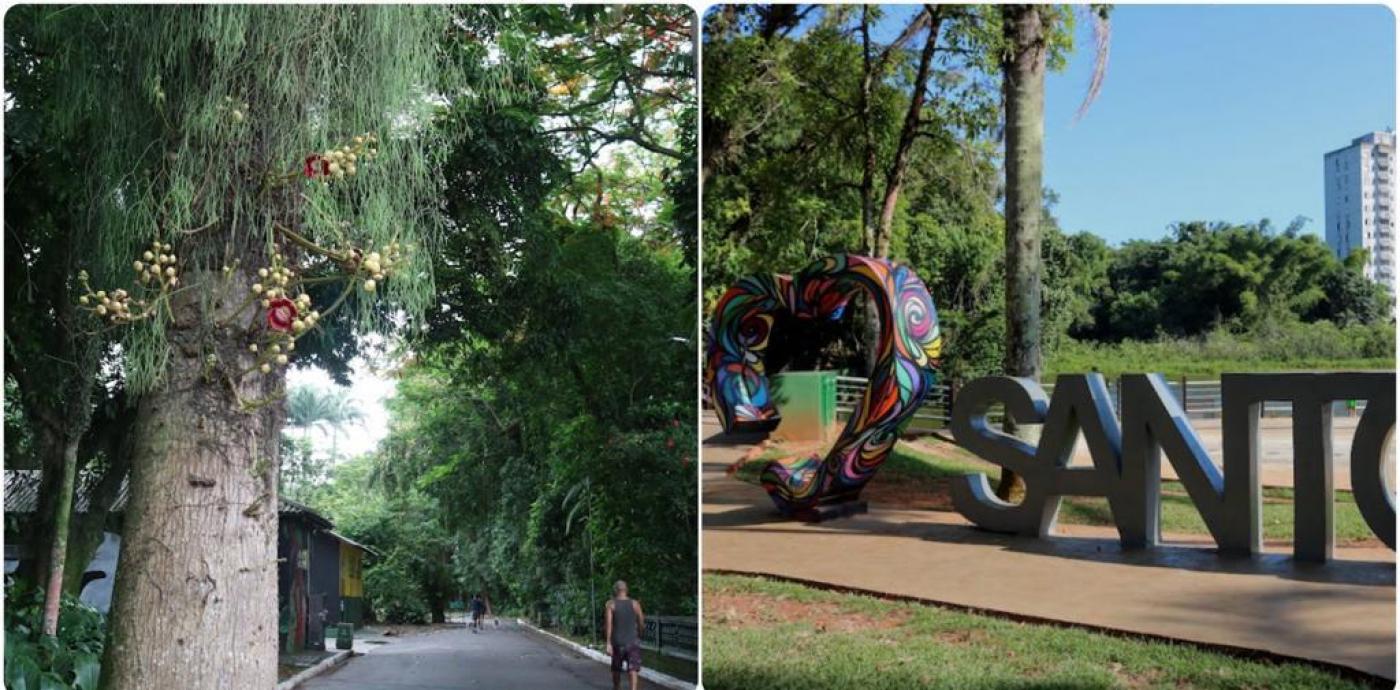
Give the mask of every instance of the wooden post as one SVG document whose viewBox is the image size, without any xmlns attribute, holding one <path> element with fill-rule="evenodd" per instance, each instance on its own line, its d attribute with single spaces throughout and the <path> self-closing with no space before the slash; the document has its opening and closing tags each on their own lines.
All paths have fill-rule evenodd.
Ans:
<svg viewBox="0 0 1400 690">
<path fill-rule="evenodd" d="M 1180 379 L 1180 395 L 1183 412 L 1189 412 L 1188 405 L 1188 401 L 1187 386 L 1188 384 L 1186 375 L 1182 375 Z"/>
</svg>

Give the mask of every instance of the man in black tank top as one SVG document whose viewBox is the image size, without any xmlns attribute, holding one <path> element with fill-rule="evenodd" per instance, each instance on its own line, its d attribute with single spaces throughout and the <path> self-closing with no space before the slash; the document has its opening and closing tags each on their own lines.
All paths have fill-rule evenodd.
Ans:
<svg viewBox="0 0 1400 690">
<path fill-rule="evenodd" d="M 605 614 L 605 631 L 608 652 L 611 656 L 611 666 L 614 690 L 620 690 L 621 674 L 625 669 L 629 676 L 631 690 L 637 690 L 641 665 L 641 653 L 640 640 L 644 627 L 644 617 L 640 603 L 634 599 L 629 598 L 626 581 L 618 580 L 614 586 L 614 598 L 607 602 Z"/>
</svg>

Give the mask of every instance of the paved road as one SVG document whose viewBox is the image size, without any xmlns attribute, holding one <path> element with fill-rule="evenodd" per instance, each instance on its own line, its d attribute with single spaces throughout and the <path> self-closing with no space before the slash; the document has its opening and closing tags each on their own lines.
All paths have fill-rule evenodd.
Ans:
<svg viewBox="0 0 1400 690">
<path fill-rule="evenodd" d="M 450 630 L 398 638 L 366 655 L 356 657 L 334 672 L 312 680 L 301 687 L 317 690 L 452 690 L 483 688 L 498 690 L 611 689 L 609 670 L 604 665 L 580 656 L 514 625 L 503 622 L 500 628 L 474 634 L 466 630 Z"/>
</svg>

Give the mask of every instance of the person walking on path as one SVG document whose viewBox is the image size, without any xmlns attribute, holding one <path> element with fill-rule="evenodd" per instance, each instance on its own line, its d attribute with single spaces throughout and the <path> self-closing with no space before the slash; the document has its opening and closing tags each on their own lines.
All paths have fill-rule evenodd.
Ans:
<svg viewBox="0 0 1400 690">
<path fill-rule="evenodd" d="M 605 634 L 611 659 L 611 667 L 614 690 L 620 690 L 621 675 L 624 670 L 629 674 L 630 690 L 637 690 L 641 665 L 641 653 L 640 638 L 644 628 L 644 616 L 641 605 L 637 600 L 629 598 L 627 583 L 619 579 L 614 586 L 614 598 L 607 602 L 605 617 Z"/>
<path fill-rule="evenodd" d="M 482 617 L 489 614 L 489 606 L 485 599 L 481 593 L 477 593 L 473 598 L 470 604 L 472 620 L 472 626 L 473 632 L 479 632 L 482 626 Z"/>
</svg>

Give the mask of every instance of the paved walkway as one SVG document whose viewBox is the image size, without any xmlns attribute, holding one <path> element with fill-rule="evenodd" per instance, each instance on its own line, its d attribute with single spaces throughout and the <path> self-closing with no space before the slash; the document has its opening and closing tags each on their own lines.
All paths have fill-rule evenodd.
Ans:
<svg viewBox="0 0 1400 690">
<path fill-rule="evenodd" d="M 750 448 L 719 437 L 717 425 L 707 424 L 703 461 L 704 569 L 768 574 L 1050 620 L 1070 621 L 1099 627 L 1251 649 L 1340 664 L 1393 679 L 1395 675 L 1395 555 L 1387 549 L 1337 549 L 1339 560 L 1326 567 L 1296 564 L 1278 549 L 1250 561 L 1217 558 L 1206 546 L 1172 538 L 1173 545 L 1142 552 L 1121 552 L 1112 529 L 1076 530 L 1075 536 L 1041 540 L 1001 536 L 973 529 L 954 512 L 884 510 L 873 504 L 869 514 L 813 526 L 778 518 L 762 489 L 726 477 L 723 470 Z"/>
<path fill-rule="evenodd" d="M 391 638 L 369 654 L 353 658 L 337 670 L 307 682 L 302 688 L 326 690 L 453 690 L 478 688 L 496 690 L 551 690 L 558 688 L 611 690 L 611 678 L 607 667 L 503 621 L 500 627 L 473 634 L 464 628 Z"/>
</svg>

